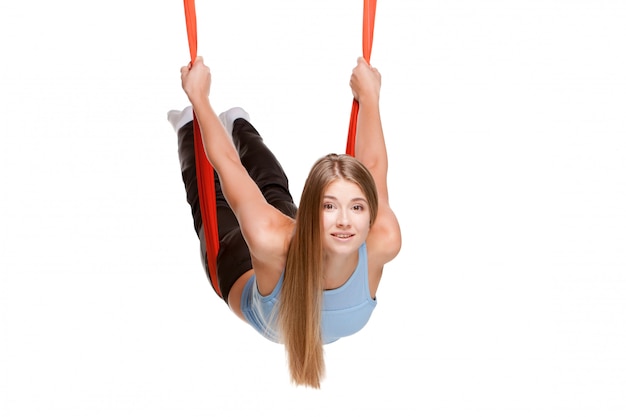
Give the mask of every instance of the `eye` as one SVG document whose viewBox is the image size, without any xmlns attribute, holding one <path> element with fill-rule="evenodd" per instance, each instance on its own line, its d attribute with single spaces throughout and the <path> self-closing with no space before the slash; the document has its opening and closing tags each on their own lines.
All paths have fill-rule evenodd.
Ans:
<svg viewBox="0 0 626 417">
<path fill-rule="evenodd" d="M 365 207 L 363 205 L 359 204 L 355 205 L 351 208 L 355 211 L 364 211 L 365 209 Z"/>
<path fill-rule="evenodd" d="M 323 209 L 326 210 L 332 210 L 334 207 L 335 206 L 331 203 L 324 203 L 323 205 Z"/>
</svg>

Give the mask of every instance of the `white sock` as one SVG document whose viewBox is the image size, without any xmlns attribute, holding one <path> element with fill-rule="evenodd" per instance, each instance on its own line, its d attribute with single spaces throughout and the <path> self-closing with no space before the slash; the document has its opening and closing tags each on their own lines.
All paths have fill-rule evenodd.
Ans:
<svg viewBox="0 0 626 417">
<path fill-rule="evenodd" d="M 242 118 L 250 123 L 250 117 L 248 113 L 243 109 L 239 107 L 234 107 L 222 113 L 218 116 L 228 134 L 232 137 L 233 127 L 235 120 Z"/>
<path fill-rule="evenodd" d="M 170 110 L 167 114 L 167 119 L 172 125 L 176 133 L 178 133 L 179 129 L 188 123 L 193 120 L 193 110 L 191 106 L 189 106 L 180 111 L 178 110 Z"/>
</svg>

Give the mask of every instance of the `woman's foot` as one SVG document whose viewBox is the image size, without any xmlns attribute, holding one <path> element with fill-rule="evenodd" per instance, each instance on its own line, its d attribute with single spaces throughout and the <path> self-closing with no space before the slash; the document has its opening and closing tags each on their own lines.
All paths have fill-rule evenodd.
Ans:
<svg viewBox="0 0 626 417">
<path fill-rule="evenodd" d="M 185 125 L 193 120 L 193 110 L 191 106 L 188 106 L 182 110 L 170 110 L 167 114 L 167 119 L 172 125 L 176 133 L 178 133 L 179 129 Z"/>
<path fill-rule="evenodd" d="M 219 118 L 226 130 L 228 134 L 232 137 L 233 127 L 235 120 L 242 118 L 250 123 L 250 117 L 248 113 L 243 109 L 239 107 L 234 107 L 222 113 L 219 116 Z"/>
</svg>

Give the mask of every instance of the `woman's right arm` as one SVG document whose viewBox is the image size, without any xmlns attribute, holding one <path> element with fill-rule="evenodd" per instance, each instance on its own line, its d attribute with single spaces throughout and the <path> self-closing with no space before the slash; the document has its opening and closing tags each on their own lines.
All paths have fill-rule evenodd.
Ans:
<svg viewBox="0 0 626 417">
<path fill-rule="evenodd" d="M 235 214 L 241 226 L 243 234 L 254 257 L 263 257 L 271 241 L 270 231 L 277 230 L 277 223 L 284 222 L 284 215 L 267 203 L 262 194 L 241 163 L 239 156 L 230 137 L 210 104 L 209 96 L 211 80 L 210 70 L 204 63 L 202 57 L 198 57 L 192 67 L 181 67 L 181 76 L 183 87 L 193 107 L 202 134 L 204 149 L 209 161 L 219 175 L 221 187 L 225 198 Z"/>
</svg>

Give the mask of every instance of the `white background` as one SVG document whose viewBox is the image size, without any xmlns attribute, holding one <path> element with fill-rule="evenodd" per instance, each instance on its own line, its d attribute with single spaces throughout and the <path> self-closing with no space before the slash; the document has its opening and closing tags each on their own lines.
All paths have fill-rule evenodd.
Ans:
<svg viewBox="0 0 626 417">
<path fill-rule="evenodd" d="M 382 113 L 390 160 L 389 180 L 392 203 L 403 226 L 402 254 L 386 269 L 377 309 L 365 330 L 326 348 L 327 376 L 320 392 L 291 386 L 281 346 L 266 341 L 233 315 L 214 294 L 203 273 L 179 170 L 175 136 L 165 112 L 188 105 L 180 86 L 179 68 L 190 61 L 182 1 L 96 1 L 3 2 L 0 11 L 1 56 L 0 77 L 0 414 L 4 416 L 196 416 L 277 415 L 326 416 L 378 414 L 390 416 L 626 416 L 626 166 L 626 2 L 615 0 L 451 1 L 403 0 L 379 1 L 372 62 L 383 73 Z M 214 74 L 213 101 L 218 110 L 243 105 L 288 172 L 296 200 L 311 163 L 326 152 L 343 152 L 352 98 L 347 81 L 361 49 L 361 1 L 230 0 L 197 2 L 199 51 Z"/>
</svg>

